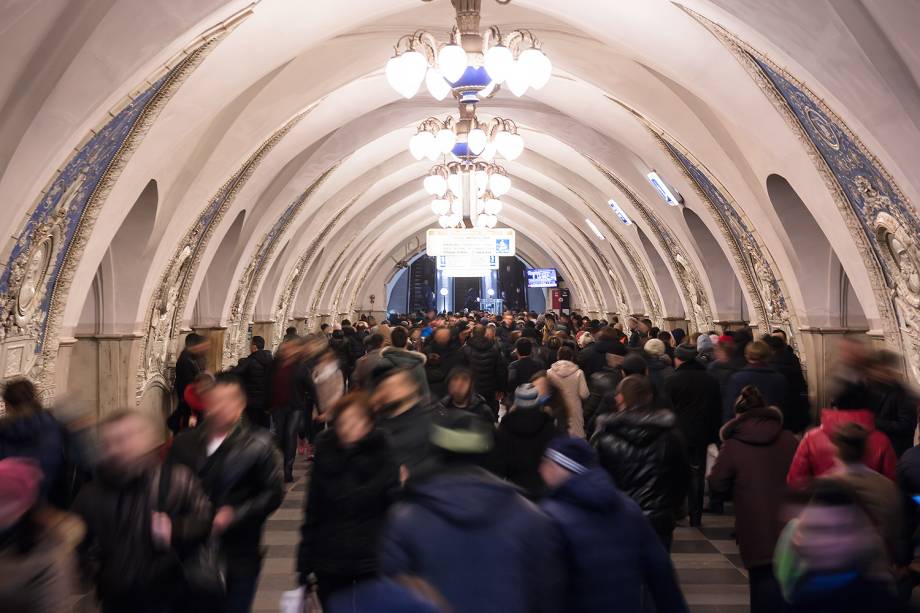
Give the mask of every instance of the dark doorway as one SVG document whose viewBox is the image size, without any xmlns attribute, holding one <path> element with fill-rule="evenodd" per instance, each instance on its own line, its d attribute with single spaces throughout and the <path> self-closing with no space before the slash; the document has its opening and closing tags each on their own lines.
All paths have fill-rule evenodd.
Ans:
<svg viewBox="0 0 920 613">
<path fill-rule="evenodd" d="M 481 277 L 457 277 L 453 279 L 454 285 L 454 311 L 461 311 L 464 309 L 474 310 L 479 308 L 478 300 L 480 297 Z"/>
<path fill-rule="evenodd" d="M 498 296 L 504 300 L 503 308 L 521 312 L 527 308 L 526 276 L 526 266 L 516 257 L 502 257 L 500 261 L 498 275 Z"/>
<path fill-rule="evenodd" d="M 434 257 L 423 255 L 410 265 L 408 289 L 409 294 L 408 307 L 410 313 L 426 311 L 436 307 L 435 285 L 436 281 L 436 265 Z"/>
</svg>

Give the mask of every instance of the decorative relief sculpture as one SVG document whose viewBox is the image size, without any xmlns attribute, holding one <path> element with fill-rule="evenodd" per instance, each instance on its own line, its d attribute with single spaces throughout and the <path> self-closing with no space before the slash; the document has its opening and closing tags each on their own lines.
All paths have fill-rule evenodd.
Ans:
<svg viewBox="0 0 920 613">
<path fill-rule="evenodd" d="M 920 299 L 915 292 L 917 263 L 916 245 L 920 244 L 920 221 L 905 195 L 885 168 L 841 118 L 807 86 L 763 55 L 719 25 L 685 7 L 680 7 L 707 28 L 732 52 L 799 137 L 827 187 L 847 225 L 865 266 L 875 294 L 876 304 L 884 329 L 886 340 L 904 353 L 913 379 L 920 382 L 920 311 L 917 303 Z"/>
</svg>

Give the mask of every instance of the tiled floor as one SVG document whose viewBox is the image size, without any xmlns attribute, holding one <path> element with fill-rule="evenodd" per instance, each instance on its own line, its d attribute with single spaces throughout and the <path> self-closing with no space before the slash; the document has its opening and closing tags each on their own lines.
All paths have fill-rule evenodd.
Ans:
<svg viewBox="0 0 920 613">
<path fill-rule="evenodd" d="M 684 527 L 677 528 L 672 549 L 672 557 L 686 598 L 692 613 L 747 613 L 748 593 L 746 574 L 741 567 L 737 546 L 731 536 L 733 521 L 732 516 L 715 516 L 705 515 L 703 529 Z M 299 460 L 295 470 L 295 483 L 290 486 L 282 506 L 270 519 L 267 526 L 264 542 L 268 550 L 253 611 L 277 613 L 282 592 L 297 586 L 294 574 L 296 550 L 299 539 L 299 529 L 306 490 L 307 465 Z"/>
</svg>

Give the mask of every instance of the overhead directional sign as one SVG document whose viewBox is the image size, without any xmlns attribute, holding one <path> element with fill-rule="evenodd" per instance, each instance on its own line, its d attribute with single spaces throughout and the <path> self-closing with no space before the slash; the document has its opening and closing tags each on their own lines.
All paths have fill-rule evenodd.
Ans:
<svg viewBox="0 0 920 613">
<path fill-rule="evenodd" d="M 474 269 L 497 270 L 499 266 L 499 256 L 493 255 L 442 255 L 437 257 L 437 269 L 443 271 L 460 268 L 463 269 Z"/>
<path fill-rule="evenodd" d="M 494 228 L 492 229 L 428 229 L 426 237 L 426 250 L 428 255 L 433 256 L 515 256 L 515 230 L 508 228 Z"/>
</svg>

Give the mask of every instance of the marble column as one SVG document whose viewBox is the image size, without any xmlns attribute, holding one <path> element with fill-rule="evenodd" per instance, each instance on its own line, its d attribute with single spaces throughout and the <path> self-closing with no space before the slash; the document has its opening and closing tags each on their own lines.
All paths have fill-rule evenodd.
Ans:
<svg viewBox="0 0 920 613">
<path fill-rule="evenodd" d="M 830 406 L 831 378 L 837 363 L 836 345 L 844 335 L 851 336 L 860 336 L 871 339 L 864 329 L 821 327 L 805 326 L 798 329 L 797 340 L 800 346 L 800 351 L 804 352 L 806 373 L 809 387 L 809 395 L 813 407 L 818 409 Z"/>
<path fill-rule="evenodd" d="M 680 317 L 662 317 L 662 323 L 661 330 L 670 331 L 681 327 L 685 332 L 689 331 L 689 322 L 687 319 Z"/>
<path fill-rule="evenodd" d="M 274 326 L 274 321 L 257 321 L 253 323 L 252 332 L 253 336 L 261 336 L 265 339 L 266 347 L 270 349 Z"/>
<path fill-rule="evenodd" d="M 717 320 L 713 322 L 716 327 L 717 331 L 721 334 L 731 331 L 741 329 L 749 326 L 750 322 L 743 320 Z"/>
<path fill-rule="evenodd" d="M 226 327 L 209 327 L 205 328 L 195 328 L 196 333 L 210 340 L 210 345 L 206 357 L 206 368 L 210 371 L 216 373 L 223 369 L 223 353 Z"/>
<path fill-rule="evenodd" d="M 100 417 L 117 409 L 136 407 L 136 395 L 137 373 L 141 336 L 136 334 L 96 334 L 92 335 L 78 335 L 64 350 L 69 361 L 65 394 L 72 396 Z"/>
</svg>

